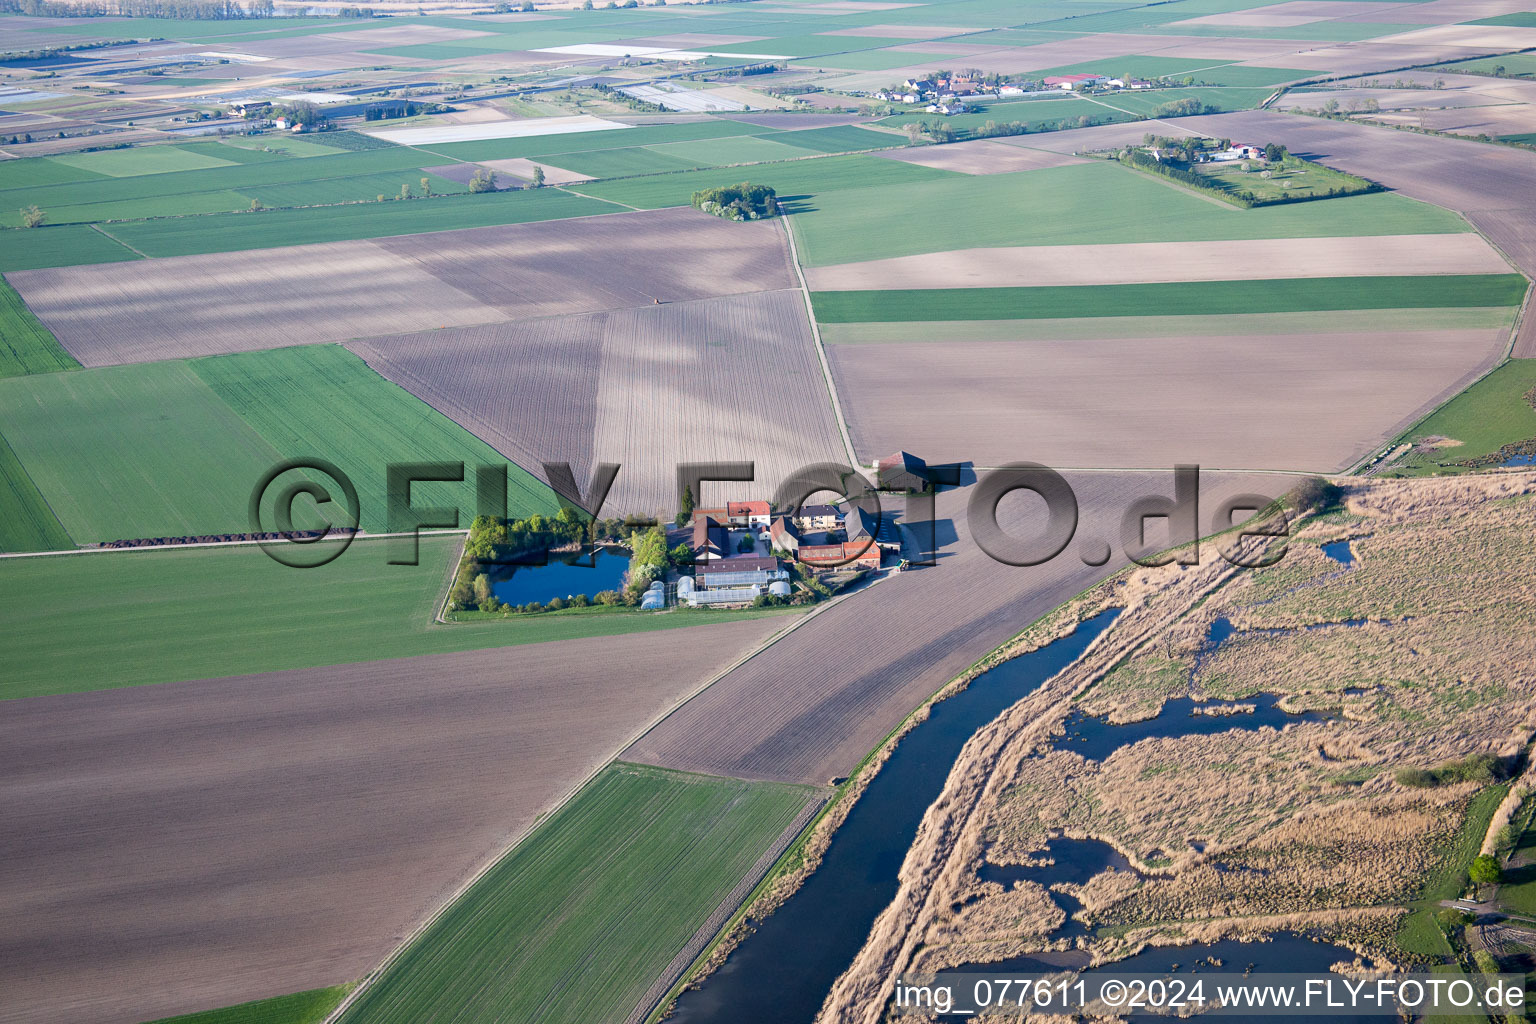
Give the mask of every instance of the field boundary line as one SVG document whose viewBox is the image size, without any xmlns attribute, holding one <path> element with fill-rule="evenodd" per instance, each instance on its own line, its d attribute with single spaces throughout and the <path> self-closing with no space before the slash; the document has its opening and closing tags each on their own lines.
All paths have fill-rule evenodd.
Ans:
<svg viewBox="0 0 1536 1024">
<path fill-rule="evenodd" d="M 89 226 L 104 237 L 132 252 L 141 258 L 147 260 L 152 258 L 116 236 L 112 235 L 100 226 L 100 222 L 91 222 Z"/>
<path fill-rule="evenodd" d="M 637 207 L 614 200 L 577 191 L 573 188 L 566 186 L 548 186 L 563 192 L 596 201 L 609 203 L 633 212 L 648 212 L 645 208 Z"/>
<path fill-rule="evenodd" d="M 851 441 L 851 437 L 839 398 L 831 369 L 814 311 L 810 290 L 798 258 L 798 250 L 789 214 L 782 214 L 784 232 L 788 242 L 790 261 L 799 284 L 811 330 L 814 345 L 820 362 L 835 418 L 851 465 L 857 467 L 859 463 Z"/>
<path fill-rule="evenodd" d="M 490 871 L 550 820 L 601 772 L 620 760 L 623 752 L 693 698 L 822 611 L 867 588 L 863 588 L 820 605 L 764 640 L 707 680 L 696 689 L 674 703 L 615 746 L 614 753 L 597 765 L 570 788 L 565 794 L 537 813 L 531 823 L 500 849 L 487 856 L 473 871 L 470 876 L 397 945 L 380 963 L 363 977 L 352 991 L 320 1024 L 337 1024 L 350 1006 L 438 920 Z M 639 762 L 634 763 L 669 771 L 678 770 Z"/>
<path fill-rule="evenodd" d="M 273 543 L 273 541 L 239 540 L 235 541 L 214 541 L 173 544 L 142 545 L 118 547 L 84 547 L 38 552 L 0 552 L 0 559 L 29 558 L 91 554 L 138 552 L 249 546 Z M 360 531 L 353 536 L 355 541 L 366 541 L 415 536 L 437 536 L 461 534 L 467 535 L 467 531 L 459 529 L 423 529 L 419 531 L 387 533 L 368 533 Z"/>
</svg>

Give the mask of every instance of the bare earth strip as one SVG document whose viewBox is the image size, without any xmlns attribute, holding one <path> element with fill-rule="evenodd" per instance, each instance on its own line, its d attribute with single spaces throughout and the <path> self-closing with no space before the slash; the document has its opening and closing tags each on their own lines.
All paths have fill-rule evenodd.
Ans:
<svg viewBox="0 0 1536 1024">
<path fill-rule="evenodd" d="M 1040 169 L 1084 162 L 1074 157 L 1015 146 L 1006 146 L 990 140 L 974 140 L 941 146 L 900 149 L 882 152 L 875 155 L 888 159 L 967 174 L 983 175 Z"/>
<path fill-rule="evenodd" d="M 553 185 L 575 184 L 593 180 L 591 177 L 524 158 L 512 158 L 501 160 L 485 161 L 482 165 L 494 171 L 512 176 L 529 182 L 533 179 L 536 168 L 543 168 L 546 184 Z"/>
<path fill-rule="evenodd" d="M 1011 567 L 992 560 L 974 544 L 965 518 L 971 487 L 940 494 L 935 521 L 940 548 L 938 565 L 890 577 L 859 597 L 828 608 L 709 687 L 625 751 L 624 759 L 675 768 L 750 778 L 818 783 L 847 775 L 914 708 L 953 677 L 1052 608 L 1119 568 L 1119 550 L 1104 567 L 1088 567 L 1079 560 L 1077 540 L 1058 558 L 1034 567 Z M 1144 494 L 1172 495 L 1171 472 L 1154 473 L 1069 473 L 1080 509 L 1078 539 L 1117 538 L 1124 508 Z M 1201 526 L 1225 497 L 1242 492 L 1278 496 L 1295 483 L 1288 477 L 1210 473 L 1202 475 Z M 1039 537 L 1044 528 L 1043 504 L 1011 496 L 999 506 L 999 523 L 1022 538 Z M 1019 438 L 1013 459 L 1035 458 L 1027 438 Z"/>
<path fill-rule="evenodd" d="M 334 984 L 363 976 L 488 858 L 524 831 L 641 727 L 784 623 L 765 619 L 650 633 L 6 702 L 0 717 L 0 976 L 0 1022 L 122 1024 Z"/>
<path fill-rule="evenodd" d="M 1461 235 L 1411 235 L 1356 237 L 1265 239 L 975 248 L 806 269 L 807 279 L 812 290 L 915 289 L 1005 286 L 1087 285 L 1221 280 L 1373 276 L 1508 273 L 1508 264 L 1481 236 L 1469 232 Z"/>
<path fill-rule="evenodd" d="M 1171 124 L 1221 137 L 1260 137 L 1286 144 L 1293 152 L 1380 182 L 1408 196 L 1461 212 L 1528 277 L 1536 276 L 1536 206 L 1529 197 L 1536 194 L 1536 152 L 1344 122 L 1264 111 L 1179 119 Z M 1519 357 L 1536 357 L 1536 318 L 1527 308 L 1513 354 Z"/>
<path fill-rule="evenodd" d="M 1157 467 L 1184 461 L 1223 468 L 1331 472 L 1345 469 L 1472 380 L 1501 357 L 1508 333 L 1498 329 L 1277 336 L 1251 335 L 1017 342 L 905 343 L 893 348 L 833 345 L 828 349 L 857 454 L 863 460 L 902 447 L 942 461 L 972 460 L 995 466 L 1014 457 L 1021 439 L 1027 440 L 1030 458 L 1053 466 Z"/>
<path fill-rule="evenodd" d="M 91 366 L 180 358 L 471 325 L 794 286 L 782 229 L 771 223 L 734 224 L 688 208 L 581 218 L 558 222 L 465 229 L 421 235 L 12 273 L 7 278 L 77 360 Z"/>
<path fill-rule="evenodd" d="M 667 303 L 597 314 L 367 340 L 350 346 L 376 370 L 457 421 L 537 476 L 543 461 L 569 461 L 583 489 L 595 462 L 615 462 L 622 466 L 602 514 L 671 512 L 676 504 L 676 465 L 686 461 L 754 461 L 755 483 L 711 484 L 700 499 L 713 502 L 771 495 L 778 482 L 801 465 L 839 458 L 842 447 L 799 290 L 792 289 L 684 303 Z"/>
</svg>

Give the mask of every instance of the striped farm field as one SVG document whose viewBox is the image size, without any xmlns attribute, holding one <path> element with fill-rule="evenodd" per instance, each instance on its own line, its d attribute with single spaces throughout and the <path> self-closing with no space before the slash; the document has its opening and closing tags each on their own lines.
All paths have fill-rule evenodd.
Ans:
<svg viewBox="0 0 1536 1024">
<path fill-rule="evenodd" d="M 795 611 L 673 611 L 662 615 L 585 609 L 450 625 L 436 624 L 433 617 L 460 549 L 460 536 L 422 536 L 417 566 L 388 563 L 401 549 L 393 539 L 359 539 L 341 556 L 320 568 L 296 569 L 279 564 L 255 545 L 61 555 L 0 561 L 0 617 L 6 624 L 6 673 L 0 680 L 0 700 L 267 672 L 659 630 L 799 613 Z"/>
<path fill-rule="evenodd" d="M 79 363 L 60 347 L 56 339 L 25 305 L 12 287 L 0 280 L 0 377 L 53 372 L 79 368 Z"/>
<path fill-rule="evenodd" d="M 349 343 L 377 371 L 468 428 L 516 462 L 534 469 L 542 462 L 567 461 L 583 486 L 596 463 L 609 460 L 621 466 L 602 514 L 671 515 L 676 503 L 676 466 L 681 462 L 755 461 L 755 481 L 709 483 L 709 501 L 748 500 L 755 493 L 770 493 L 800 467 L 835 460 L 844 449 L 816 354 L 802 294 L 794 289 L 644 305 L 597 314 L 533 319 Z M 774 228 L 773 224 L 730 224 L 730 228 Z"/>
<path fill-rule="evenodd" d="M 75 544 L 51 510 L 4 438 L 0 436 L 0 552 L 20 552 L 73 549 Z"/>
<path fill-rule="evenodd" d="M 193 360 L 189 366 L 249 427 L 285 459 L 317 454 L 338 466 L 357 486 L 363 530 L 382 533 L 390 529 L 386 495 L 386 468 L 392 464 L 442 462 L 466 464 L 464 483 L 425 482 L 412 485 L 411 500 L 415 507 L 436 506 L 458 509 L 460 525 L 466 526 L 476 513 L 474 474 L 476 465 L 507 465 L 506 459 L 468 431 L 369 369 L 362 360 L 340 346 L 298 347 Z M 560 508 L 548 489 L 516 465 L 508 465 L 508 513 L 515 518 L 556 513 Z"/>
<path fill-rule="evenodd" d="M 110 234 L 148 256 L 190 255 L 431 232 L 463 228 L 535 222 L 617 212 L 619 207 L 552 188 L 445 197 L 426 200 L 355 204 L 299 210 L 274 210 L 258 213 L 236 213 L 111 224 Z"/>
<path fill-rule="evenodd" d="M 866 184 L 883 186 L 847 190 L 833 203 L 818 203 L 792 217 L 804 265 L 821 266 L 969 248 L 1038 245 L 1339 236 L 1458 233 L 1469 229 L 1456 214 L 1388 192 L 1237 211 L 1109 163 L 1091 162 L 1011 174 L 946 176 L 890 185 L 873 176 Z M 615 185 L 611 190 L 590 190 L 628 203 Z"/>
<path fill-rule="evenodd" d="M 764 164 L 746 168 L 727 168 L 656 175 L 574 186 L 582 194 L 648 210 L 688 205 L 694 190 L 736 183 L 744 179 L 774 187 L 781 200 L 790 200 L 792 210 L 795 197 L 813 196 L 837 191 L 966 177 L 952 172 L 862 154 Z"/>
<path fill-rule="evenodd" d="M 893 291 L 842 291 L 813 293 L 816 318 L 827 323 L 1029 319 L 1033 318 L 1234 314 L 1336 310 L 1512 306 L 1520 304 L 1527 284 L 1517 273 L 1416 277 L 1303 278 L 1024 288 L 963 288 Z"/>
<path fill-rule="evenodd" d="M 815 795 L 811 787 L 698 775 L 618 762 L 608 768 L 485 875 L 374 981 L 340 1019 L 347 1024 L 444 1024 L 451 1021 L 621 1022 L 645 996 L 648 987 L 753 865 Z"/>
<path fill-rule="evenodd" d="M 42 495 L 74 540 L 83 543 L 166 536 L 191 536 L 247 530 L 245 504 L 257 479 L 281 457 L 275 449 L 254 432 L 185 364 L 163 363 L 0 379 L 0 430 Z"/>
</svg>

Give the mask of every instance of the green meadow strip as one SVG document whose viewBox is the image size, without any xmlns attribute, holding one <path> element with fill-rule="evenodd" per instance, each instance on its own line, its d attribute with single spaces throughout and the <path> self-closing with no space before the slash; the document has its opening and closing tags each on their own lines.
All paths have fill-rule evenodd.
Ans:
<svg viewBox="0 0 1536 1024">
<path fill-rule="evenodd" d="M 340 1004 L 353 985 L 347 984 L 259 1000 L 223 1008 L 162 1019 L 152 1024 L 319 1024 Z"/>
<path fill-rule="evenodd" d="M 1212 315 L 1356 309 L 1512 306 L 1520 303 L 1527 284 L 1518 274 L 1494 275 L 1317 278 L 1048 287 L 819 292 L 812 295 L 817 319 L 827 323 L 1029 319 L 1042 318 L 1183 315 Z"/>
</svg>

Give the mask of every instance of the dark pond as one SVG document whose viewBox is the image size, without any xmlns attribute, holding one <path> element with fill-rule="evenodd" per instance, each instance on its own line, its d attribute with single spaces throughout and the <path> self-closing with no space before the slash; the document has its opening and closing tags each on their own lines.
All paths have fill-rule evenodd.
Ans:
<svg viewBox="0 0 1536 1024">
<path fill-rule="evenodd" d="M 1349 540 L 1341 540 L 1320 545 L 1324 555 L 1343 565 L 1351 565 L 1355 560 Z"/>
<path fill-rule="evenodd" d="M 544 566 L 519 566 L 504 568 L 492 581 L 492 589 L 495 596 L 504 603 L 518 605 L 534 602 L 545 603 L 557 597 L 566 598 L 580 594 L 591 597 L 604 590 L 618 589 L 629 566 L 629 558 L 627 552 L 598 549 L 594 554 L 594 564 L 586 565 L 586 557 L 578 552 L 562 555 L 551 555 Z"/>
<path fill-rule="evenodd" d="M 756 924 L 756 929 L 700 987 L 679 998 L 673 1024 L 700 1024 L 727 1021 L 757 1024 L 811 1024 L 831 986 L 860 949 L 877 914 L 889 904 L 897 889 L 897 872 L 925 811 L 939 794 L 963 745 L 977 730 L 1077 658 L 1090 641 L 1111 624 L 1119 610 L 1109 610 L 1080 625 L 1076 632 L 1032 653 L 1007 661 L 976 678 L 963 692 L 934 706 L 930 717 L 904 737 L 835 834 L 817 871 L 776 913 Z"/>
<path fill-rule="evenodd" d="M 1288 723 L 1324 720 L 1338 716 L 1329 712 L 1288 713 L 1278 707 L 1279 696 L 1262 694 L 1237 702 L 1207 701 L 1198 703 L 1189 698 L 1167 699 L 1156 718 L 1115 726 L 1102 719 L 1075 712 L 1065 721 L 1066 734 L 1057 740 L 1058 748 L 1076 753 L 1091 761 L 1101 761 L 1121 747 L 1152 737 L 1175 737 L 1216 734 L 1235 729 L 1253 731 L 1266 726 L 1281 730 Z M 1255 710 L 1212 713 L 1198 713 L 1198 709 L 1219 709 L 1252 706 Z"/>
<path fill-rule="evenodd" d="M 1504 467 L 1536 464 L 1536 454 L 1516 454 L 1508 457 L 1495 465 Z"/>
</svg>

